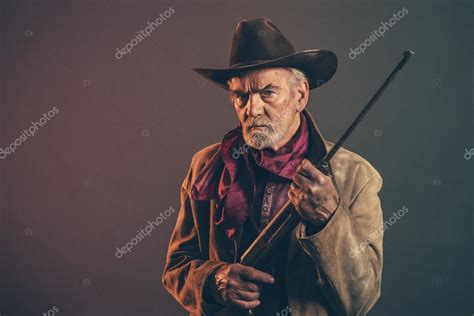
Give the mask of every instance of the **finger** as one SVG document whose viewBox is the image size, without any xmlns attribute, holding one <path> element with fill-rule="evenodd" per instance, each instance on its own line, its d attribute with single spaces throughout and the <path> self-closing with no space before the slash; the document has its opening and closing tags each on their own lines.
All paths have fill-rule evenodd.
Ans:
<svg viewBox="0 0 474 316">
<path fill-rule="evenodd" d="M 257 300 L 260 298 L 260 292 L 249 292 L 240 290 L 236 290 L 238 296 L 237 300 L 238 299 L 249 302 Z"/>
<path fill-rule="evenodd" d="M 257 300 L 260 298 L 260 292 L 250 292 L 242 290 L 237 287 L 233 287 L 228 291 L 227 295 L 230 300 L 232 300 L 236 299 L 249 302 Z"/>
<path fill-rule="evenodd" d="M 293 181 L 290 186 L 289 191 L 295 194 L 296 195 L 301 193 L 302 192 L 302 188 L 295 183 Z"/>
<path fill-rule="evenodd" d="M 308 210 L 315 209 L 318 205 L 312 201 L 302 200 L 300 204 L 300 208 Z"/>
<path fill-rule="evenodd" d="M 304 159 L 302 163 L 298 169 L 297 172 L 298 173 L 305 177 L 306 177 L 311 180 L 311 179 L 316 180 L 320 179 L 325 176 L 321 171 L 316 168 L 309 160 L 305 159 Z"/>
<path fill-rule="evenodd" d="M 262 283 L 273 284 L 275 281 L 273 277 L 269 274 L 251 267 L 245 266 L 242 265 L 241 276 L 248 280 Z"/>
<path fill-rule="evenodd" d="M 300 213 L 301 207 L 300 205 L 303 199 L 302 196 L 302 194 L 295 193 L 294 191 L 290 190 L 288 192 L 288 197 L 289 201 L 293 204 L 294 209 L 301 215 Z"/>
<path fill-rule="evenodd" d="M 299 194 L 294 190 L 290 188 L 290 190 L 288 190 L 288 197 L 290 201 L 295 203 L 296 202 L 300 200 L 299 198 Z"/>
<path fill-rule="evenodd" d="M 247 292 L 260 292 L 261 288 L 262 287 L 258 284 L 252 282 L 246 281 L 241 283 L 240 289 Z"/>
<path fill-rule="evenodd" d="M 307 192 L 304 192 L 304 190 L 293 183 L 292 183 L 288 191 L 288 195 L 294 198 L 299 200 L 303 199 L 306 195 Z"/>
<path fill-rule="evenodd" d="M 295 173 L 295 174 L 292 179 L 294 184 L 299 188 L 310 187 L 312 183 L 309 179 L 300 173 Z"/>
<path fill-rule="evenodd" d="M 290 189 L 289 191 L 288 189 L 287 196 L 290 202 L 293 202 L 295 197 L 295 192 L 294 194 L 293 190 Z"/>
<path fill-rule="evenodd" d="M 234 289 L 237 290 L 245 292 L 259 293 L 261 288 L 260 286 L 252 282 L 244 281 L 241 280 L 241 278 L 233 278 L 229 281 L 228 285 Z"/>
<path fill-rule="evenodd" d="M 253 309 L 260 305 L 260 301 L 259 300 L 251 301 L 253 302 L 248 302 L 237 299 L 232 299 L 231 302 L 233 306 L 244 309 Z"/>
</svg>

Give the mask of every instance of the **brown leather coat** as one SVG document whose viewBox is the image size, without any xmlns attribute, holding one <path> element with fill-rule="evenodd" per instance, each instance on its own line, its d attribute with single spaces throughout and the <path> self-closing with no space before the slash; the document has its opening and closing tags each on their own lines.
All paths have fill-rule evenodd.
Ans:
<svg viewBox="0 0 474 316">
<path fill-rule="evenodd" d="M 383 220 L 381 205 L 378 195 L 382 185 L 381 176 L 368 162 L 358 155 L 345 149 L 341 148 L 329 163 L 333 176 L 333 182 L 341 198 L 341 203 L 327 225 L 319 232 L 313 235 L 306 235 L 306 226 L 302 222 L 293 230 L 289 247 L 286 274 L 286 284 L 289 302 L 293 316 L 358 315 L 366 315 L 378 299 L 381 291 Z M 181 206 L 175 227 L 170 240 L 162 281 L 169 293 L 192 315 L 246 315 L 241 311 L 209 303 L 204 300 L 203 292 L 208 276 L 226 262 L 238 262 L 239 244 L 242 235 L 241 231 L 234 240 L 229 239 L 222 230 L 215 225 L 212 220 L 215 209 L 215 201 L 194 201 L 190 196 L 190 188 L 198 173 L 220 145 L 214 144 L 196 153 L 192 160 L 191 166 L 181 188 Z M 334 145 L 323 138 L 309 113 L 305 110 L 310 125 L 309 150 L 308 159 L 315 163 Z"/>
</svg>

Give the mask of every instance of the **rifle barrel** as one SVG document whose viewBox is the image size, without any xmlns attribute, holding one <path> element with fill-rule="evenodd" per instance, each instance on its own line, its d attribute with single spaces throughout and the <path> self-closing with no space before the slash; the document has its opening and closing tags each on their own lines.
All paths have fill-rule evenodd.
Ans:
<svg viewBox="0 0 474 316">
<path fill-rule="evenodd" d="M 257 268 L 262 265 L 266 261 L 283 237 L 297 226 L 302 219 L 295 211 L 291 202 L 287 201 L 257 237 L 241 257 L 240 263 Z M 328 164 L 330 160 L 361 121 L 377 100 L 414 53 L 413 51 L 404 51 L 402 60 L 396 66 L 381 86 L 339 140 L 317 165 L 317 166 L 323 173 L 328 174 L 329 170 Z"/>
</svg>

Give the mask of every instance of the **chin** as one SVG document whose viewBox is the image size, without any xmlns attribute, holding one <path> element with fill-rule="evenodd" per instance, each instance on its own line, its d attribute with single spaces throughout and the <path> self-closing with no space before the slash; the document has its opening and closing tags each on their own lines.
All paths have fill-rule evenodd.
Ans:
<svg viewBox="0 0 474 316">
<path fill-rule="evenodd" d="M 260 150 L 267 148 L 271 148 L 270 147 L 281 139 L 278 134 L 270 135 L 267 133 L 258 132 L 254 133 L 247 133 L 243 134 L 245 142 L 251 147 L 255 149 Z"/>
</svg>

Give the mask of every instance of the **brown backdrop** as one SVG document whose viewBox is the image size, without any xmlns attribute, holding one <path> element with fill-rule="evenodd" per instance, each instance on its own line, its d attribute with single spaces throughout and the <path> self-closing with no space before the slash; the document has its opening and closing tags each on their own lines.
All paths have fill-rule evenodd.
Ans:
<svg viewBox="0 0 474 316">
<path fill-rule="evenodd" d="M 311 93 L 309 108 L 327 139 L 336 140 L 371 96 L 407 48 L 417 53 L 346 145 L 369 160 L 381 173 L 385 181 L 381 196 L 386 219 L 404 206 L 410 211 L 386 232 L 382 296 L 370 315 L 466 315 L 472 313 L 472 202 L 473 148 L 472 73 L 473 1 L 237 1 L 206 1 L 162 0 L 156 1 L 2 0 L 0 21 L 1 147 L 5 148 L 18 139 L 15 151 L 1 160 L 0 309 L 1 316 L 56 314 L 61 315 L 186 315 L 179 305 L 165 292 L 160 281 L 169 237 L 177 215 L 173 214 L 119 259 L 115 247 L 122 247 L 169 206 L 179 209 L 179 187 L 195 151 L 218 140 L 238 122 L 225 92 L 201 79 L 188 68 L 193 66 L 226 66 L 232 33 L 239 19 L 269 16 L 298 49 L 323 48 L 337 52 L 339 69 L 331 83 Z M 349 49 L 358 46 L 376 29 L 405 6 L 409 12 L 354 60 L 348 57 Z M 116 51 L 172 6 L 175 12 L 120 60 L 115 57 Z M 39 127 L 31 138 L 21 134 L 55 107 L 56 113 Z"/>
</svg>

